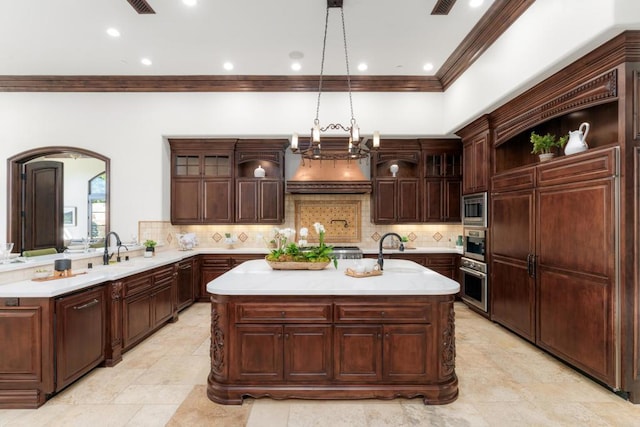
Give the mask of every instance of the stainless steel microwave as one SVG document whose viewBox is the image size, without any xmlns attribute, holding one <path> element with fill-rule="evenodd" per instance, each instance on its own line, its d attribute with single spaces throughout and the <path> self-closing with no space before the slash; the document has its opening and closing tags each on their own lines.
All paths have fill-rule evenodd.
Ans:
<svg viewBox="0 0 640 427">
<path fill-rule="evenodd" d="M 487 228 L 487 218 L 488 214 L 487 205 L 487 192 L 463 195 L 462 200 L 462 221 L 464 226 L 482 227 Z"/>
</svg>

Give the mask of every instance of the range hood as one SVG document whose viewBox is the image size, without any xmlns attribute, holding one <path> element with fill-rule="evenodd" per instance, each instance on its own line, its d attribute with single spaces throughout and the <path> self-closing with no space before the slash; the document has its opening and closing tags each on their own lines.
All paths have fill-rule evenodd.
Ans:
<svg viewBox="0 0 640 427">
<path fill-rule="evenodd" d="M 365 177 L 357 161 L 341 160 L 305 160 L 303 164 L 301 163 L 292 178 L 287 181 L 286 186 L 287 193 L 308 194 L 357 194 L 370 193 L 372 188 L 371 181 Z"/>
</svg>

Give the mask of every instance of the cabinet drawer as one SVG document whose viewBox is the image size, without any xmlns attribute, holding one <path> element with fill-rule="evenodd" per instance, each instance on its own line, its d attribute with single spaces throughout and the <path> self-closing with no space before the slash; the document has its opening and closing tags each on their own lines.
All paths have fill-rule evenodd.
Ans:
<svg viewBox="0 0 640 427">
<path fill-rule="evenodd" d="M 431 323 L 432 311 L 430 304 L 405 304 L 393 306 L 386 304 L 336 304 L 336 322 L 340 322 L 344 323 L 351 322 L 363 322 L 390 323 L 394 322 L 401 323 L 410 322 Z"/>
<path fill-rule="evenodd" d="M 230 258 L 228 257 L 208 256 L 204 256 L 201 260 L 201 268 L 208 269 L 216 269 L 225 271 L 230 268 Z"/>
<path fill-rule="evenodd" d="M 492 188 L 493 192 L 510 191 L 533 188 L 536 181 L 536 169 L 532 167 L 520 169 L 512 171 L 495 176 L 492 179 Z"/>
<path fill-rule="evenodd" d="M 169 285 L 173 282 L 175 276 L 174 271 L 174 266 L 169 266 L 171 267 L 160 268 L 154 271 L 153 278 L 154 286 L 155 288 L 164 286 Z"/>
<path fill-rule="evenodd" d="M 456 262 L 455 261 L 455 255 L 443 254 L 437 255 L 426 255 L 426 266 L 430 268 L 431 267 L 455 267 Z"/>
<path fill-rule="evenodd" d="M 309 321 L 320 322 L 330 322 L 332 317 L 332 308 L 331 304 L 316 304 L 312 305 L 300 303 L 278 304 L 242 303 L 235 306 L 235 316 L 236 322 L 241 323 L 269 322 L 286 323 L 305 322 Z"/>
<path fill-rule="evenodd" d="M 152 284 L 151 276 L 145 273 L 136 276 L 132 276 L 128 278 L 124 281 L 123 291 L 125 297 L 131 295 L 136 294 L 142 292 L 151 288 Z"/>
</svg>

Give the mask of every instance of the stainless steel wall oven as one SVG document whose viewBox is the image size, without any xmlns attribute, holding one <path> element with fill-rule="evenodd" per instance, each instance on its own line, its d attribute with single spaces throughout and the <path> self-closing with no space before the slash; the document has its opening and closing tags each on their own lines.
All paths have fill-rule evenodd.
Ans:
<svg viewBox="0 0 640 427">
<path fill-rule="evenodd" d="M 488 282 L 487 265 L 486 263 L 463 257 L 460 264 L 461 282 L 462 291 L 461 296 L 462 300 L 471 305 L 476 307 L 484 312 L 488 313 Z"/>
</svg>

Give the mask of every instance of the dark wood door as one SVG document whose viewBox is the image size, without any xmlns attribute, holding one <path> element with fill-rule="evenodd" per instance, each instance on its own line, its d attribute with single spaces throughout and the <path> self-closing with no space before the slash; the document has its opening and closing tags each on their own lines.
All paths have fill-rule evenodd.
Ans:
<svg viewBox="0 0 640 427">
<path fill-rule="evenodd" d="M 382 327 L 378 325 L 341 326 L 335 326 L 334 333 L 334 377 L 335 381 L 362 382 L 379 381 L 382 377 Z"/>
<path fill-rule="evenodd" d="M 535 281 L 533 277 L 533 257 L 535 253 L 534 190 L 526 190 L 491 195 L 491 267 L 490 296 L 491 318 L 531 341 L 535 341 Z"/>
<path fill-rule="evenodd" d="M 443 193 L 444 197 L 443 202 L 444 207 L 443 212 L 443 221 L 448 222 L 461 222 L 461 204 L 462 184 L 460 179 L 446 179 L 443 184 L 444 189 Z"/>
<path fill-rule="evenodd" d="M 424 208 L 425 216 L 424 220 L 427 222 L 441 222 L 443 217 L 443 208 L 442 204 L 443 198 L 443 189 L 442 180 L 438 178 L 434 179 L 429 179 L 425 180 L 424 197 Z"/>
<path fill-rule="evenodd" d="M 207 284 L 216 278 L 228 271 L 231 267 L 231 259 L 227 256 L 210 254 L 212 255 L 203 255 L 201 258 L 200 279 L 200 283 L 198 288 L 196 297 L 199 302 L 209 302 L 210 295 L 206 290 Z"/>
<path fill-rule="evenodd" d="M 24 226 L 23 231 L 24 241 L 20 248 L 15 250 L 30 250 L 54 247 L 61 250 L 64 246 L 63 208 L 64 201 L 63 184 L 63 162 L 42 161 L 25 164 L 24 198 L 25 204 L 23 208 L 24 214 Z"/>
<path fill-rule="evenodd" d="M 398 198 L 397 202 L 398 206 L 397 211 L 398 213 L 397 222 L 408 222 L 410 223 L 421 222 L 421 216 L 419 190 L 420 185 L 418 179 L 398 179 Z"/>
<path fill-rule="evenodd" d="M 375 183 L 373 199 L 374 200 L 373 213 L 373 218 L 375 223 L 395 223 L 397 219 L 396 201 L 397 195 L 397 187 L 395 179 L 377 179 Z"/>
<path fill-rule="evenodd" d="M 236 325 L 234 345 L 235 353 L 233 358 L 234 362 L 230 364 L 230 377 L 240 381 L 282 381 L 284 369 L 283 360 L 283 327 L 279 325 Z"/>
<path fill-rule="evenodd" d="M 432 324 L 417 324 L 415 325 L 385 325 L 383 331 L 383 376 L 385 380 L 407 383 L 415 382 L 420 383 L 436 380 L 438 376 L 438 361 L 433 357 L 434 353 L 432 350 L 436 344 L 433 335 Z"/>
<path fill-rule="evenodd" d="M 284 220 L 284 199 L 283 182 L 279 180 L 259 180 L 258 205 L 258 223 L 282 223 Z"/>
<path fill-rule="evenodd" d="M 193 259 L 182 260 L 178 265 L 177 278 L 177 309 L 181 310 L 193 303 L 195 298 L 194 279 L 195 275 L 194 274 Z"/>
<path fill-rule="evenodd" d="M 123 303 L 123 348 L 128 349 L 138 342 L 143 339 L 153 326 L 152 314 L 152 299 L 150 293 L 147 291 L 136 295 L 124 298 Z"/>
<path fill-rule="evenodd" d="M 106 308 L 105 287 L 101 287 L 72 296 L 56 299 L 56 391 L 60 390 L 103 361 L 105 357 L 106 333 Z"/>
<path fill-rule="evenodd" d="M 191 224 L 200 222 L 202 220 L 201 181 L 199 178 L 177 178 L 172 180 L 171 220 L 172 224 Z"/>
<path fill-rule="evenodd" d="M 326 381 L 331 378 L 332 368 L 332 342 L 331 325 L 286 325 L 284 329 L 285 345 L 284 364 L 284 373 L 285 379 L 293 381 Z"/>
<path fill-rule="evenodd" d="M 568 361 L 588 373 L 608 384 L 614 384 L 615 376 L 615 247 L 615 195 L 613 178 L 538 189 L 537 251 L 538 275 L 538 345 Z"/>
<path fill-rule="evenodd" d="M 238 178 L 236 181 L 236 208 L 235 221 L 245 223 L 258 223 L 258 198 L 259 184 L 257 180 L 249 178 Z"/>
<path fill-rule="evenodd" d="M 234 203 L 232 179 L 207 179 L 203 181 L 203 223 L 233 223 L 234 217 Z"/>
</svg>

